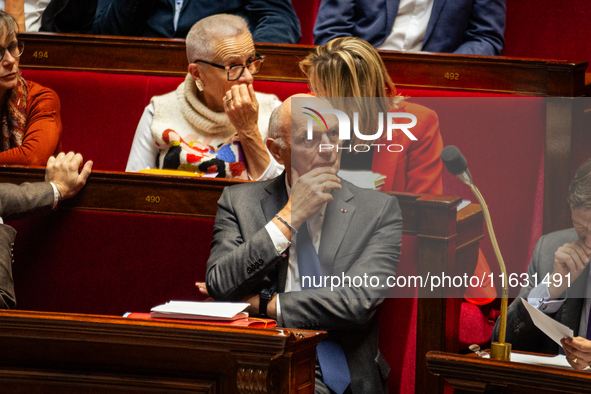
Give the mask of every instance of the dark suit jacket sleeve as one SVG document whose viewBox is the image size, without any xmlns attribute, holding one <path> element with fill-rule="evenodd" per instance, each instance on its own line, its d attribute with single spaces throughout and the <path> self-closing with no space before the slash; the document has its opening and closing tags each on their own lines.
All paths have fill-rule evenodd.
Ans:
<svg viewBox="0 0 591 394">
<path fill-rule="evenodd" d="M 215 299 L 221 301 L 240 301 L 246 296 L 255 292 L 255 287 L 259 288 L 261 282 L 269 272 L 274 269 L 281 258 L 280 253 L 276 250 L 267 230 L 263 227 L 245 241 L 242 235 L 245 230 L 241 225 L 232 205 L 232 194 L 236 190 L 226 186 L 218 203 L 211 253 L 207 263 L 206 283 L 209 294 Z"/>
<path fill-rule="evenodd" d="M 504 36 L 506 13 L 506 7 L 505 0 L 474 0 L 468 28 L 465 34 L 465 39 L 461 46 L 456 49 L 454 53 L 461 54 L 490 55 L 488 56 L 500 55 L 504 45 Z"/>
<path fill-rule="evenodd" d="M 400 252 L 402 233 L 402 219 L 397 199 L 389 197 L 381 207 L 380 220 L 375 225 L 369 241 L 363 250 L 354 258 L 354 262 L 344 274 L 352 278 L 356 276 L 369 278 L 375 276 L 379 278 L 379 286 L 374 288 L 370 286 L 357 288 L 345 286 L 332 289 L 328 287 L 280 294 L 279 298 L 284 327 L 306 327 L 325 330 L 342 330 L 361 329 L 375 314 L 387 291 L 387 287 L 381 288 L 389 276 L 395 275 Z M 333 275 L 342 277 L 341 272 L 334 272 Z M 372 223 L 364 223 L 368 227 Z"/>
<path fill-rule="evenodd" d="M 153 9 L 154 0 L 99 0 L 93 26 L 91 32 L 93 34 L 124 36 L 141 36 Z"/>
<path fill-rule="evenodd" d="M 0 217 L 6 222 L 37 214 L 49 213 L 53 206 L 54 199 L 52 186 L 47 182 L 40 182 L 38 183 L 24 183 L 20 185 L 8 184 L 0 184 Z"/>
<path fill-rule="evenodd" d="M 314 36 L 314 45 L 323 45 L 335 38 L 340 37 L 353 36 L 354 29 L 357 22 L 355 18 L 355 6 L 356 0 L 322 0 L 318 10 L 317 19 L 313 30 Z"/>
<path fill-rule="evenodd" d="M 508 309 L 506 337 L 506 342 L 511 343 L 513 348 L 517 350 L 530 351 L 540 351 L 539 345 L 546 335 L 536 328 L 520 298 L 527 299 L 530 292 L 535 286 L 532 281 L 533 275 L 537 273 L 539 278 L 541 272 L 539 266 L 541 249 L 545 237 L 541 237 L 537 242 L 528 270 L 528 276 L 530 279 L 527 286 L 523 287 L 520 291 L 519 295 L 511 304 Z M 499 325 L 500 319 L 498 319 L 492 334 L 492 341 L 498 341 Z"/>
<path fill-rule="evenodd" d="M 245 10 L 251 24 L 253 39 L 256 42 L 281 43 L 285 43 L 298 44 L 301 38 L 301 31 L 300 24 L 292 5 L 289 0 L 249 0 L 245 2 Z"/>
<path fill-rule="evenodd" d="M 0 184 L 0 215 L 4 222 L 33 214 L 38 214 L 50 212 L 54 202 L 53 189 L 49 183 L 44 182 L 42 183 L 26 183 L 19 186 L 11 184 Z M 14 243 L 16 232 L 13 228 L 5 224 L 0 224 L 0 309 L 14 308 L 16 303 L 15 299 L 12 272 L 12 244 Z"/>
</svg>

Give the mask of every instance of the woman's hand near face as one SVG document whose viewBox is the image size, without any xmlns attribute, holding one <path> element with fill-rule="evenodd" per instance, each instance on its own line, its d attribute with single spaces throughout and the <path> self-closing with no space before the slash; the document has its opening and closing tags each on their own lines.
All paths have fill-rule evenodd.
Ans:
<svg viewBox="0 0 591 394">
<path fill-rule="evenodd" d="M 242 134 L 253 139 L 253 135 L 260 138 L 260 134 L 258 128 L 258 113 L 259 105 L 252 84 L 239 84 L 233 86 L 224 97 L 224 109 L 230 121 L 235 128 L 242 140 Z"/>
<path fill-rule="evenodd" d="M 233 86 L 226 94 L 223 99 L 224 103 L 224 109 L 230 121 L 237 131 L 246 159 L 247 170 L 251 179 L 258 180 L 264 173 L 270 163 L 270 158 L 258 127 L 258 115 L 259 105 L 252 84 L 239 84 Z"/>
</svg>

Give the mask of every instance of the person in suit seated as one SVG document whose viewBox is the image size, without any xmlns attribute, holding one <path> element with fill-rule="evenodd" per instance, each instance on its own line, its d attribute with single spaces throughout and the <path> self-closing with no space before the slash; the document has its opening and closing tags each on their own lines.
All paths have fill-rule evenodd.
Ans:
<svg viewBox="0 0 591 394">
<path fill-rule="evenodd" d="M 369 170 L 386 176 L 382 190 L 416 193 L 443 194 L 442 173 L 443 166 L 440 156 L 443 146 L 437 114 L 432 110 L 420 105 L 406 101 L 403 97 L 396 96 L 396 89 L 379 54 L 367 41 L 353 37 L 343 37 L 332 40 L 326 44 L 318 47 L 300 63 L 301 70 L 308 76 L 312 92 L 318 96 L 327 98 L 348 98 L 359 97 L 368 99 L 354 101 L 356 108 L 351 108 L 348 112 L 359 112 L 360 131 L 369 130 L 366 134 L 374 134 L 377 127 L 378 113 L 397 112 L 411 113 L 417 117 L 417 124 L 411 130 L 417 141 L 412 140 L 405 134 L 398 131 L 394 141 L 387 141 L 385 132 L 374 144 L 399 144 L 402 148 L 395 153 L 383 148 L 378 150 L 372 147 L 368 152 L 358 153 L 347 151 L 343 153 L 343 168 L 354 170 Z M 351 141 L 351 145 L 369 143 L 356 137 Z M 347 99 L 342 105 L 349 105 L 353 100 Z"/>
<path fill-rule="evenodd" d="M 39 30 L 41 23 L 41 17 L 49 1 L 50 0 L 0 0 L 0 9 L 2 9 L 14 17 L 18 25 L 19 32 L 29 31 L 30 32 L 34 32 Z"/>
<path fill-rule="evenodd" d="M 33 82 L 24 80 L 19 73 L 19 59 L 24 50 L 24 43 L 17 41 L 17 26 L 14 18 L 0 9 L 0 108 L 2 112 L 0 118 L 2 131 L 0 149 L 0 164 L 4 165 L 8 164 L 23 165 L 43 166 L 51 155 L 56 155 L 61 149 L 61 137 L 62 127 L 60 115 L 60 103 L 57 94 L 52 90 L 41 86 Z"/>
<path fill-rule="evenodd" d="M 567 338 L 562 340 L 562 348 L 570 365 L 578 371 L 591 365 L 591 326 L 590 322 L 591 292 L 589 264 L 591 253 L 591 158 L 579 167 L 569 187 L 568 202 L 571 208 L 573 228 L 558 231 L 542 236 L 536 244 L 528 270 L 529 283 L 521 289 L 519 295 L 508 308 L 506 342 L 511 343 L 514 350 L 519 350 L 551 354 L 558 354 L 560 350 L 558 345 L 535 326 L 520 298 L 525 299 L 536 308 L 571 328 L 576 338 Z M 493 341 L 497 340 L 499 328 L 498 320 L 493 333 Z"/>
<path fill-rule="evenodd" d="M 504 45 L 505 16 L 506 12 L 505 0 L 458 0 L 452 1 L 436 0 L 322 0 L 319 9 L 314 31 L 314 43 L 320 46 L 337 37 L 352 36 L 364 39 L 380 50 L 419 51 L 482 55 L 500 55 Z"/>
<path fill-rule="evenodd" d="M 256 42 L 285 43 L 297 44 L 301 37 L 300 25 L 290 0 L 229 0 L 223 1 L 187 0 L 51 0 L 43 16 L 42 31 L 90 33 L 104 35 L 157 37 L 164 38 L 186 38 L 193 24 L 206 17 L 217 14 L 234 14 L 246 19 Z"/>
<path fill-rule="evenodd" d="M 62 152 L 55 157 L 51 156 L 47 162 L 45 178 L 45 182 L 25 183 L 19 185 L 0 183 L 0 309 L 11 309 L 15 307 L 16 303 L 12 273 L 12 250 L 15 240 L 16 232 L 13 227 L 8 226 L 5 222 L 29 216 L 45 214 L 55 210 L 60 201 L 75 196 L 85 184 L 92 168 L 92 161 L 88 161 L 79 173 L 83 160 L 82 155 L 71 152 L 66 155 Z"/>
<path fill-rule="evenodd" d="M 208 173 L 217 173 L 217 177 L 260 180 L 273 178 L 283 170 L 271 157 L 265 146 L 269 117 L 272 111 L 280 102 L 275 95 L 255 93 L 253 83 L 253 75 L 259 72 L 265 58 L 257 53 L 245 19 L 235 15 L 221 14 L 202 19 L 194 25 L 186 40 L 187 55 L 189 60 L 188 73 L 183 83 L 174 91 L 164 95 L 153 97 L 139 122 L 129 156 L 126 171 L 137 171 L 147 168 L 156 168 Z"/>
<path fill-rule="evenodd" d="M 279 163 L 285 164 L 286 171 L 273 180 L 241 184 L 225 188 L 218 204 L 211 253 L 207 263 L 206 290 L 215 300 L 249 302 L 251 315 L 269 316 L 285 327 L 322 330 L 329 331 L 329 340 L 321 342 L 317 350 L 316 393 L 386 393 L 389 368 L 378 348 L 378 307 L 385 296 L 387 277 L 395 275 L 401 246 L 402 218 L 397 199 L 393 196 L 357 187 L 336 176 L 340 163 L 340 152 L 333 147 L 340 145 L 336 116 L 325 114 L 326 126 L 321 128 L 315 121 L 308 124 L 307 107 L 320 111 L 332 108 L 325 100 L 307 95 L 296 95 L 285 101 L 271 116 L 267 146 Z M 342 284 L 322 282 L 323 276 L 342 279 Z M 355 278 L 374 278 L 371 286 L 367 283 L 359 285 Z M 311 139 L 307 134 L 307 127 L 312 127 Z M 328 143 L 333 149 L 319 149 Z"/>
</svg>

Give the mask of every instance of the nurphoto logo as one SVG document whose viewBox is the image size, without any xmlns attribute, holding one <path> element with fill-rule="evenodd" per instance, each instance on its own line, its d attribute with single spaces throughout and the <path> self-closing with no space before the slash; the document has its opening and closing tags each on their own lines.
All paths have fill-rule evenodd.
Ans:
<svg viewBox="0 0 591 394">
<path fill-rule="evenodd" d="M 358 112 L 353 112 L 353 131 L 358 139 L 365 141 L 375 141 L 382 137 L 384 130 L 384 123 L 386 124 L 386 137 L 388 141 L 392 141 L 394 134 L 394 130 L 401 130 L 411 141 L 417 141 L 417 138 L 408 130 L 417 125 L 417 119 L 415 115 L 409 113 L 397 112 L 388 112 L 386 115 L 386 122 L 384 122 L 384 113 L 379 111 L 378 116 L 378 130 L 373 134 L 362 134 L 359 129 L 359 117 Z M 341 141 L 351 140 L 351 123 L 347 114 L 342 111 L 334 109 L 323 109 L 319 111 L 313 109 L 309 107 L 304 107 L 308 112 L 302 112 L 310 117 L 307 123 L 307 139 L 312 141 L 314 123 L 319 125 L 321 131 L 328 132 L 328 126 L 326 121 L 322 114 L 332 114 L 337 117 L 339 126 L 338 139 Z M 373 145 L 379 153 L 380 148 L 384 148 L 391 152 L 402 152 L 403 146 L 399 144 L 372 144 L 357 144 L 344 147 L 339 144 L 319 144 L 319 148 L 320 152 L 333 149 L 360 152 L 368 152 Z M 394 123 L 394 119 L 410 119 L 410 123 Z"/>
</svg>

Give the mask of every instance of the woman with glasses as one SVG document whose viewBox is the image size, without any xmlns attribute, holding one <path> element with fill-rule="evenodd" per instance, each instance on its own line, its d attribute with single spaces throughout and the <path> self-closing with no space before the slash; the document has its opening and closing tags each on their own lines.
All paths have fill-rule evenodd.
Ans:
<svg viewBox="0 0 591 394">
<path fill-rule="evenodd" d="M 256 53 L 246 20 L 235 15 L 219 14 L 201 20 L 193 26 L 186 39 L 187 55 L 190 63 L 185 81 L 173 92 L 152 98 L 139 123 L 128 160 L 126 171 L 137 171 L 148 168 L 180 170 L 213 174 L 221 178 L 232 178 L 262 180 L 272 178 L 280 174 L 283 168 L 272 159 L 265 146 L 269 118 L 272 110 L 281 103 L 274 95 L 255 93 L 253 86 L 253 75 L 260 71 L 265 57 Z"/>
<path fill-rule="evenodd" d="M 49 157 L 58 154 L 61 149 L 60 141 L 62 128 L 60 116 L 60 106 L 59 99 L 55 92 L 30 81 L 25 81 L 19 74 L 19 59 L 24 49 L 24 44 L 17 40 L 17 26 L 14 18 L 5 12 L 0 10 L 0 120 L 2 132 L 0 138 L 0 165 L 10 164 L 23 165 L 45 166 Z"/>
</svg>

